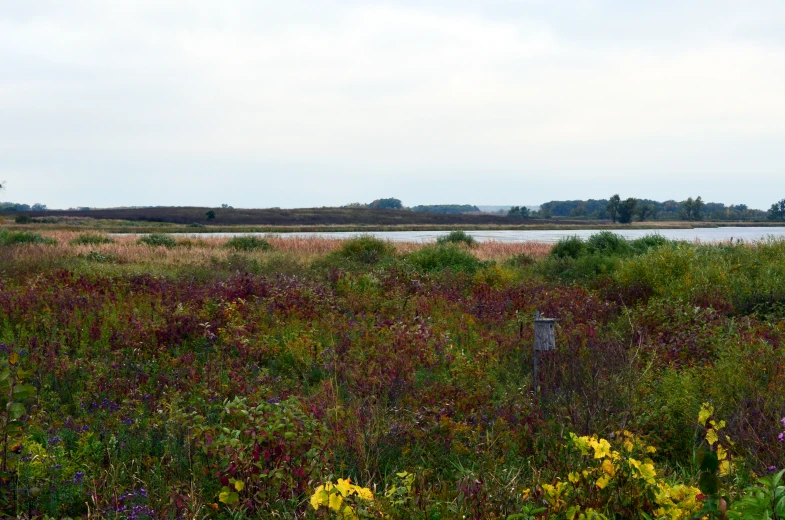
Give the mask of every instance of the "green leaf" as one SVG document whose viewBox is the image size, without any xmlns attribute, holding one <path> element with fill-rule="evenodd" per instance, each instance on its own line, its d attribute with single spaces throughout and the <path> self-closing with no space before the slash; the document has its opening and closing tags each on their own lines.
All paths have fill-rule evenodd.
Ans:
<svg viewBox="0 0 785 520">
<path fill-rule="evenodd" d="M 5 429 L 5 433 L 11 435 L 18 434 L 23 432 L 23 427 L 20 422 L 16 420 L 11 420 L 8 424 Z"/>
<path fill-rule="evenodd" d="M 7 381 L 10 375 L 10 370 L 6 369 L 1 371 L 0 372 L 0 382 Z"/>
<path fill-rule="evenodd" d="M 224 504 L 231 505 L 235 503 L 239 500 L 239 495 L 235 492 L 231 491 L 229 487 L 223 487 L 219 495 L 219 501 Z"/>
<path fill-rule="evenodd" d="M 21 384 L 23 385 L 18 385 L 14 387 L 13 395 L 15 399 L 23 400 L 35 394 L 36 389 L 34 386 L 27 384 Z"/>
<path fill-rule="evenodd" d="M 707 471 L 703 471 L 700 476 L 699 481 L 699 487 L 702 493 L 709 495 L 714 495 L 718 492 L 719 488 L 719 482 L 717 476 L 712 472 Z"/>
<path fill-rule="evenodd" d="M 701 459 L 700 468 L 701 470 L 710 472 L 714 472 L 718 469 L 719 465 L 719 461 L 716 452 L 709 450 L 704 451 Z"/>
<path fill-rule="evenodd" d="M 18 402 L 14 402 L 10 404 L 8 409 L 10 417 L 14 420 L 18 419 L 20 417 L 25 414 L 26 410 L 25 406 Z"/>
</svg>

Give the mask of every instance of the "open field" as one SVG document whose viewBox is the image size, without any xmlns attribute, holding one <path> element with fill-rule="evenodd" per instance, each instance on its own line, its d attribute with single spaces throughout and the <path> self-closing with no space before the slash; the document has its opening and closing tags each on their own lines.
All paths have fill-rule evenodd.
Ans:
<svg viewBox="0 0 785 520">
<path fill-rule="evenodd" d="M 708 245 L 669 242 L 654 236 L 629 242 L 607 233 L 551 245 L 455 242 L 428 245 L 361 239 L 239 238 L 108 237 L 100 228 L 84 232 L 5 225 L 0 230 L 0 422 L 6 433 L 1 442 L 0 516 L 111 518 L 329 518 L 472 519 L 689 518 L 719 514 L 726 507 L 739 518 L 757 518 L 774 500 L 754 502 L 750 486 L 769 498 L 758 478 L 776 475 L 785 465 L 785 240 Z M 533 312 L 556 318 L 556 351 L 541 353 L 538 380 L 533 381 Z"/>
</svg>

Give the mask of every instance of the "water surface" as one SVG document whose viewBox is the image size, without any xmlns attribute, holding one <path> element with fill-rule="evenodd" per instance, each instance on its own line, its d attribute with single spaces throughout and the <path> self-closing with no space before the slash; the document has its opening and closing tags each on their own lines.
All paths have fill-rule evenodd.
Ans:
<svg viewBox="0 0 785 520">
<path fill-rule="evenodd" d="M 607 230 L 629 239 L 633 239 L 653 234 L 658 234 L 668 239 L 707 242 L 719 242 L 733 240 L 741 240 L 749 242 L 771 238 L 785 238 L 785 227 L 719 227 L 715 228 L 672 229 L 611 229 Z M 565 237 L 576 236 L 585 239 L 601 231 L 595 229 L 579 230 L 490 230 L 466 231 L 478 241 L 527 242 L 554 243 Z M 282 237 L 314 237 L 347 239 L 365 234 L 396 242 L 433 242 L 440 236 L 447 235 L 450 231 L 382 231 L 378 232 L 301 232 L 276 234 Z M 209 233 L 209 236 L 228 237 L 248 235 L 262 236 L 277 235 L 273 233 Z M 173 235 L 195 237 L 206 236 L 202 233 L 184 234 Z"/>
</svg>

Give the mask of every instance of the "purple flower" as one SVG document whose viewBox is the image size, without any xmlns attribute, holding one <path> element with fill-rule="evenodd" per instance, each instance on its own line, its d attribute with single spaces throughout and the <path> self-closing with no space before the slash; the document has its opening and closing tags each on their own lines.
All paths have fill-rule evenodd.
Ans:
<svg viewBox="0 0 785 520">
<path fill-rule="evenodd" d="M 56 435 L 49 439 L 48 440 L 48 444 L 56 445 L 57 444 L 61 442 L 62 442 L 61 436 Z"/>
<path fill-rule="evenodd" d="M 784 427 L 785 425 L 785 417 L 784 417 L 779 421 L 781 422 Z"/>
<path fill-rule="evenodd" d="M 772 465 L 772 466 L 767 467 L 768 471 L 772 472 L 776 471 L 777 467 Z"/>
<path fill-rule="evenodd" d="M 778 437 L 779 442 L 784 442 L 785 440 L 785 432 L 783 432 L 779 434 Z"/>
<path fill-rule="evenodd" d="M 73 479 L 73 483 L 75 484 L 79 484 L 83 483 L 84 473 L 80 471 L 77 471 L 74 475 Z"/>
</svg>

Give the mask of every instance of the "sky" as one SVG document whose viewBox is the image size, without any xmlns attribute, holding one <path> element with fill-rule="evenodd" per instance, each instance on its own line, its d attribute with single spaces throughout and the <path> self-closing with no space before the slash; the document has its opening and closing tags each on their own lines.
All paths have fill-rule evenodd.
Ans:
<svg viewBox="0 0 785 520">
<path fill-rule="evenodd" d="M 150 205 L 265 207 L 320 207 L 395 196 L 407 204 L 535 205 L 550 200 L 626 197 L 683 200 L 690 196 L 765 209 L 785 195 L 785 3 L 781 0 L 619 0 L 391 0 L 387 1 L 263 0 L 1 0 L 0 5 L 0 178 L 8 184 L 0 200 L 46 204 L 51 208 Z"/>
</svg>

